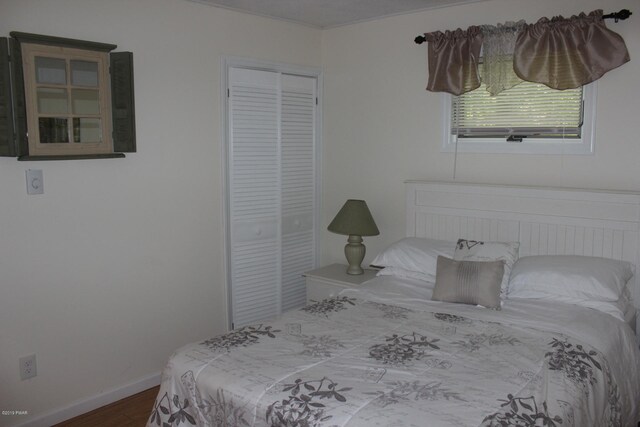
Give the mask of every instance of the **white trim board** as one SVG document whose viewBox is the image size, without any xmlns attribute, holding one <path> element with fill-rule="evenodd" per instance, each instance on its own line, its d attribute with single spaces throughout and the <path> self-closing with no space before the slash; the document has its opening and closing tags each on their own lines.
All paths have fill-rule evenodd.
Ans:
<svg viewBox="0 0 640 427">
<path fill-rule="evenodd" d="M 640 193 L 636 192 L 477 184 L 442 182 L 406 181 L 406 235 L 456 241 L 460 238 L 497 241 L 520 241 L 520 256 L 561 254 L 593 256 L 624 260 L 632 263 L 640 273 Z M 640 308 L 640 275 L 636 274 L 631 291 L 636 309 Z M 640 333 L 637 315 L 636 324 L 636 334 Z"/>
<path fill-rule="evenodd" d="M 156 386 L 160 384 L 161 378 L 161 373 L 156 373 L 120 387 L 112 389 L 85 399 L 77 401 L 68 406 L 56 409 L 49 413 L 15 426 L 16 427 L 48 427 L 70 419 L 109 404 Z M 149 415 L 152 413 L 150 407 Z"/>
</svg>

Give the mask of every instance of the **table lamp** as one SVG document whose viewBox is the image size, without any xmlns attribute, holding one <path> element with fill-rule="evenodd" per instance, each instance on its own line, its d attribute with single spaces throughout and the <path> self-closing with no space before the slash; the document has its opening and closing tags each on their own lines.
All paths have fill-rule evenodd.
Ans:
<svg viewBox="0 0 640 427">
<path fill-rule="evenodd" d="M 365 201 L 349 199 L 342 207 L 328 227 L 328 230 L 336 234 L 348 235 L 348 242 L 344 250 L 349 266 L 347 270 L 347 274 L 356 275 L 364 274 L 361 264 L 364 258 L 366 249 L 361 236 L 374 236 L 380 234 L 369 209 Z"/>
</svg>

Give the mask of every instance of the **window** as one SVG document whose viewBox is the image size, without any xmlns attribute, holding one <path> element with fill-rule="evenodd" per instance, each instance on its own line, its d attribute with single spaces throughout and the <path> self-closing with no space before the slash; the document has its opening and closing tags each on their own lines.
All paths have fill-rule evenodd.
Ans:
<svg viewBox="0 0 640 427">
<path fill-rule="evenodd" d="M 528 82 L 524 82 L 493 97 L 486 90 L 484 84 L 477 89 L 459 96 L 445 95 L 446 122 L 443 151 L 499 153 L 563 154 L 589 154 L 593 152 L 593 124 L 596 87 L 594 83 L 580 88 L 561 91 L 549 88 L 545 85 Z"/>
<path fill-rule="evenodd" d="M 17 157 L 22 160 L 116 157 L 123 157 L 122 152 L 135 152 L 135 131 L 133 89 L 132 56 L 129 52 L 111 53 L 115 45 L 12 32 L 12 39 L 0 39 L 0 51 L 1 85 L 5 90 L 0 92 L 0 155 Z"/>
<path fill-rule="evenodd" d="M 110 135 L 109 112 L 110 98 L 105 80 L 108 73 L 108 58 L 106 53 L 32 44 L 23 44 L 22 48 L 25 85 L 25 94 L 29 134 L 29 153 L 33 155 L 80 154 L 88 151 L 92 153 L 106 153 L 113 152 Z"/>
</svg>

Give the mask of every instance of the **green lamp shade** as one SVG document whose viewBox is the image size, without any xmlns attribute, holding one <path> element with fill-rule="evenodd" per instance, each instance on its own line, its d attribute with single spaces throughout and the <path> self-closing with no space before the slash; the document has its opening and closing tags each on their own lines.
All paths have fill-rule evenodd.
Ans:
<svg viewBox="0 0 640 427">
<path fill-rule="evenodd" d="M 349 199 L 343 206 L 329 225 L 328 230 L 338 234 L 364 236 L 375 236 L 380 234 L 375 222 L 367 205 L 364 200 L 357 200 Z"/>
<path fill-rule="evenodd" d="M 349 236 L 347 245 L 345 247 L 345 255 L 349 264 L 346 273 L 354 275 L 359 275 L 364 273 L 361 264 L 365 255 L 366 249 L 363 243 L 362 236 L 374 236 L 380 234 L 365 201 L 349 199 L 343 206 L 328 227 L 328 231 Z"/>
</svg>

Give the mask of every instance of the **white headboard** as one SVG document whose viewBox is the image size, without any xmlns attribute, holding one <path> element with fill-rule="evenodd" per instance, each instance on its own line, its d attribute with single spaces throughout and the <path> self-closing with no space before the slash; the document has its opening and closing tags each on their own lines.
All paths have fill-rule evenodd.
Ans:
<svg viewBox="0 0 640 427">
<path fill-rule="evenodd" d="M 625 260 L 635 264 L 637 271 L 632 292 L 636 308 L 640 308 L 640 193 L 573 189 L 547 188 L 419 181 L 406 181 L 407 236 L 426 237 L 455 241 L 459 238 L 496 241 L 520 241 L 520 256 L 564 254 L 595 256 Z"/>
</svg>

